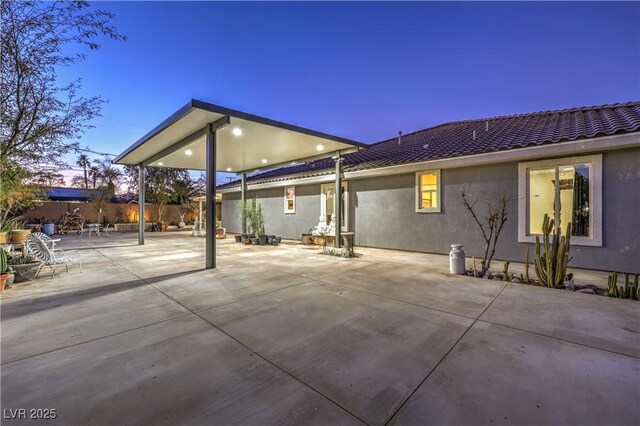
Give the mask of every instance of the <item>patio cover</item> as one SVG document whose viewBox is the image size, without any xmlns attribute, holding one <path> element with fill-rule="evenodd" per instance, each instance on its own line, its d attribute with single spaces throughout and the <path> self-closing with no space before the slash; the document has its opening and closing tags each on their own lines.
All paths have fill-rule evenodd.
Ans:
<svg viewBox="0 0 640 426">
<path fill-rule="evenodd" d="M 140 169 L 140 182 L 144 182 L 144 167 L 168 167 L 207 171 L 207 194 L 215 194 L 215 171 L 239 173 L 244 177 L 247 172 L 284 166 L 293 162 L 308 161 L 331 156 L 337 156 L 360 149 L 367 145 L 350 140 L 227 108 L 193 99 L 116 157 L 115 164 L 138 165 Z M 215 268 L 215 197 L 207 197 L 206 268 Z M 141 220 L 139 228 L 139 244 L 144 244 L 144 225 Z M 144 200 L 144 185 L 140 183 L 140 198 Z M 144 218 L 144 203 L 140 203 L 140 218 Z"/>
</svg>

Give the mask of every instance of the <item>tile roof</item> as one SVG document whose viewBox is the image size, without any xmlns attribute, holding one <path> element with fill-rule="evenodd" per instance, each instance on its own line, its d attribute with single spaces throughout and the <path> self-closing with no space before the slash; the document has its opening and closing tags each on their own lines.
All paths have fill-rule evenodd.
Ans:
<svg viewBox="0 0 640 426">
<path fill-rule="evenodd" d="M 376 143 L 365 149 L 355 153 L 345 155 L 343 162 L 345 172 L 389 166 L 401 164 L 521 148 L 538 145 L 555 143 L 640 131 L 640 102 L 624 103 L 521 114 L 451 122 L 403 135 L 399 144 L 397 137 Z M 247 177 L 247 182 L 253 184 L 330 174 L 334 172 L 334 162 L 331 158 L 315 161 L 268 171 Z M 240 187 L 240 180 L 219 186 L 220 189 Z"/>
<path fill-rule="evenodd" d="M 53 187 L 45 190 L 41 195 L 46 196 L 49 200 L 54 201 L 88 201 L 91 197 L 92 193 L 100 194 L 99 190 L 88 189 L 68 187 Z"/>
</svg>

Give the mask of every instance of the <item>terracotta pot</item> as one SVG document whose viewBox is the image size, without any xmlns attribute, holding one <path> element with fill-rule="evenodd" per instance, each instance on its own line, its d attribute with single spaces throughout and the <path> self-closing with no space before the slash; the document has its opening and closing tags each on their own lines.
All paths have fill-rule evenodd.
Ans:
<svg viewBox="0 0 640 426">
<path fill-rule="evenodd" d="M 9 232 L 0 232 L 0 244 L 9 244 L 10 239 L 9 238 Z"/>
<path fill-rule="evenodd" d="M 9 278 L 9 273 L 4 273 L 0 274 L 0 291 L 1 293 L 4 289 L 6 285 Z"/>
<path fill-rule="evenodd" d="M 11 242 L 14 243 L 21 243 L 26 240 L 29 235 L 31 232 L 31 230 L 13 230 L 11 233 Z"/>
<path fill-rule="evenodd" d="M 244 244 L 247 245 L 251 245 L 252 243 L 251 238 L 245 238 L 244 240 Z"/>
</svg>

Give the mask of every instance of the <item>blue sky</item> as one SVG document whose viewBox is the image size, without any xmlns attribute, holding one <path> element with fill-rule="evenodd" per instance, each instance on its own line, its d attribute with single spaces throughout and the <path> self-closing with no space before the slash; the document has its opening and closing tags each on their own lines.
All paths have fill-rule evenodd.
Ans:
<svg viewBox="0 0 640 426">
<path fill-rule="evenodd" d="M 527 3 L 464 3 L 454 2 L 420 3 L 324 3 L 102 2 L 93 5 L 116 13 L 114 23 L 129 39 L 125 43 L 105 40 L 100 51 L 90 52 L 87 61 L 62 71 L 62 79 L 82 77 L 84 95 L 100 94 L 109 101 L 100 117 L 93 122 L 96 127 L 84 135 L 79 143 L 95 150 L 117 154 L 189 100 L 195 98 L 367 143 L 394 137 L 400 129 L 406 133 L 453 120 L 636 100 L 640 99 L 640 3 L 549 2 Z"/>
</svg>

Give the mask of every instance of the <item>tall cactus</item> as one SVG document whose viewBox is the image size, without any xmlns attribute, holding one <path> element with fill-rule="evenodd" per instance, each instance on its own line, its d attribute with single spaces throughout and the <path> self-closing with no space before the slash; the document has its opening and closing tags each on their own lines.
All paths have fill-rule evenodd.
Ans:
<svg viewBox="0 0 640 426">
<path fill-rule="evenodd" d="M 7 273 L 9 269 L 8 262 L 7 252 L 4 249 L 0 248 L 0 273 L 5 274 L 3 273 Z"/>
<path fill-rule="evenodd" d="M 541 284 L 547 287 L 560 288 L 563 286 L 566 277 L 569 258 L 570 243 L 571 223 L 567 223 L 567 229 L 566 234 L 562 236 L 560 230 L 554 227 L 554 220 L 549 218 L 545 213 L 542 226 L 544 254 L 541 251 L 541 246 L 539 236 L 536 236 L 535 251 L 535 271 Z"/>
</svg>

